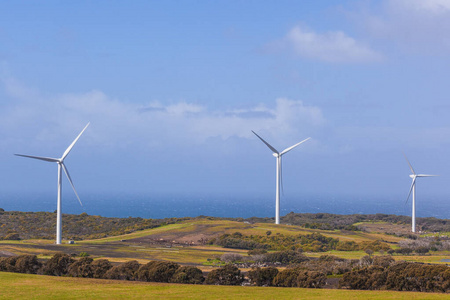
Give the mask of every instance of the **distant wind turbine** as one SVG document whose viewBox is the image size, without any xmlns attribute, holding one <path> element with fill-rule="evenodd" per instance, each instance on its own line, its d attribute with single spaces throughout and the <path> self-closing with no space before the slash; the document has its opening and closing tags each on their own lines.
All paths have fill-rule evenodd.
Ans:
<svg viewBox="0 0 450 300">
<path fill-rule="evenodd" d="M 310 139 L 310 137 L 292 146 L 287 148 L 281 152 L 279 152 L 267 142 L 257 134 L 253 131 L 252 131 L 273 153 L 273 155 L 276 159 L 276 203 L 275 220 L 275 224 L 280 224 L 280 187 L 282 172 L 281 168 L 282 166 L 282 162 L 281 160 L 283 155 L 296 147 Z"/>
<path fill-rule="evenodd" d="M 56 235 L 56 244 L 61 244 L 62 222 L 61 202 L 62 186 L 62 171 L 63 169 L 73 189 L 77 198 L 81 205 L 82 205 L 81 201 L 76 191 L 71 178 L 69 174 L 68 170 L 64 163 L 64 160 L 72 149 L 75 144 L 89 125 L 89 122 L 77 137 L 67 149 L 66 149 L 61 158 L 53 158 L 16 154 L 14 155 L 25 157 L 41 160 L 49 162 L 56 162 L 58 165 L 58 181 L 57 204 L 57 212 Z"/>
<path fill-rule="evenodd" d="M 419 177 L 434 177 L 439 175 L 416 174 L 413 168 L 405 154 L 404 155 L 406 160 L 411 170 L 412 174 L 408 176 L 412 177 L 412 182 L 407 199 L 405 203 L 405 205 L 408 201 L 411 194 L 412 192 L 412 232 L 416 232 L 416 191 L 415 187 L 416 183 L 416 179 Z"/>
</svg>

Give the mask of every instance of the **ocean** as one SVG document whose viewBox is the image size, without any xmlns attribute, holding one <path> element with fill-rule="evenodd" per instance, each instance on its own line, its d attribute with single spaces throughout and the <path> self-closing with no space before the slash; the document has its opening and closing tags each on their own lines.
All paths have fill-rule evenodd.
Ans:
<svg viewBox="0 0 450 300">
<path fill-rule="evenodd" d="M 154 218 L 189 217 L 204 216 L 241 218 L 258 217 L 274 217 L 275 211 L 275 198 L 268 196 L 247 196 L 213 195 L 191 196 L 181 195 L 134 195 L 130 194 L 90 195 L 80 195 L 83 203 L 81 207 L 73 194 L 68 193 L 63 195 L 62 213 L 71 214 L 79 214 L 84 213 L 106 217 L 131 217 Z M 398 197 L 388 196 L 390 197 L 332 196 L 328 195 L 322 196 L 302 196 L 281 198 L 281 217 L 291 212 L 300 213 L 366 214 L 373 214 L 378 213 L 411 216 L 411 202 L 405 203 L 404 195 Z M 40 194 L 23 196 L 11 195 L 0 195 L 0 207 L 8 211 L 56 211 L 56 193 L 54 194 Z M 450 203 L 445 197 L 431 197 L 427 199 L 418 199 L 416 209 L 418 217 L 434 217 L 442 219 L 450 219 Z"/>
</svg>

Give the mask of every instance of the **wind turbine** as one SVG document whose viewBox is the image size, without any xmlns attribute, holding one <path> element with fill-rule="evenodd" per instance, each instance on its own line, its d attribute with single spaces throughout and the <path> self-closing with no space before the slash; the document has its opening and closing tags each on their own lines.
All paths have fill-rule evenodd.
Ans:
<svg viewBox="0 0 450 300">
<path fill-rule="evenodd" d="M 276 199 L 275 220 L 275 224 L 280 224 L 280 192 L 281 174 L 282 162 L 281 164 L 282 155 L 283 155 L 296 147 L 310 139 L 310 137 L 292 146 L 287 148 L 284 150 L 280 152 L 278 151 L 272 146 L 257 134 L 253 131 L 252 131 L 273 153 L 273 155 L 276 159 Z"/>
<path fill-rule="evenodd" d="M 86 129 L 90 123 L 88 123 L 81 132 L 67 149 L 66 149 L 61 158 L 54 158 L 34 156 L 18 154 L 14 155 L 30 158 L 41 160 L 49 162 L 56 162 L 58 165 L 58 181 L 57 204 L 57 211 L 56 234 L 56 244 L 61 244 L 62 222 L 61 204 L 62 186 L 62 171 L 63 169 L 71 185 L 79 202 L 82 205 L 81 201 L 76 191 L 71 178 L 69 174 L 68 170 L 64 163 L 64 160 L 72 149 L 75 144 Z"/>
<path fill-rule="evenodd" d="M 416 232 L 416 189 L 415 187 L 416 183 L 416 179 L 419 177 L 434 177 L 439 175 L 416 174 L 413 168 L 405 154 L 404 155 L 406 160 L 410 168 L 412 173 L 412 174 L 408 176 L 412 178 L 412 182 L 407 199 L 405 203 L 405 205 L 408 201 L 411 194 L 412 192 L 412 232 Z"/>
</svg>

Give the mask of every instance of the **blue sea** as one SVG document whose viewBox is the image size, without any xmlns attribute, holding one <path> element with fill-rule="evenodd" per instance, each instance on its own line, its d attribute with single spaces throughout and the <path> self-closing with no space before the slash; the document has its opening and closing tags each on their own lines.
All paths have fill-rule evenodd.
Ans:
<svg viewBox="0 0 450 300">
<path fill-rule="evenodd" d="M 195 217 L 201 215 L 219 217 L 245 218 L 254 217 L 273 217 L 275 213 L 275 198 L 268 196 L 204 195 L 199 196 L 191 195 L 134 195 L 128 194 L 92 195 L 81 195 L 82 207 L 73 194 L 68 193 L 63 195 L 63 213 L 70 214 L 80 214 L 84 212 L 90 215 L 97 215 L 107 217 L 131 217 L 154 218 L 185 217 Z M 300 213 L 368 214 L 380 213 L 411 216 L 411 203 L 406 204 L 403 195 L 398 197 L 391 197 L 333 196 L 327 195 L 317 196 L 309 195 L 281 198 L 281 216 L 285 215 L 291 212 Z M 56 194 L 39 194 L 22 196 L 11 195 L 0 195 L 0 207 L 8 211 L 56 211 Z M 434 197 L 417 202 L 417 217 L 434 217 L 444 219 L 450 219 L 450 203 L 445 197 Z"/>
</svg>

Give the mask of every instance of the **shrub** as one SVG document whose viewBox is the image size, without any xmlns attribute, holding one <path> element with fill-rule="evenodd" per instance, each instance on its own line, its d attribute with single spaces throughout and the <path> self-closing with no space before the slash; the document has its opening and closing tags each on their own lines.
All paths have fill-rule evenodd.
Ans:
<svg viewBox="0 0 450 300">
<path fill-rule="evenodd" d="M 320 288 L 325 285 L 327 276 L 322 272 L 312 271 L 301 271 L 297 277 L 297 287 L 306 288 Z"/>
<path fill-rule="evenodd" d="M 20 273 L 33 274 L 37 274 L 39 270 L 42 266 L 41 262 L 39 262 L 36 255 L 22 255 L 17 257 L 17 259 L 15 263 L 16 272 Z"/>
<path fill-rule="evenodd" d="M 361 267 L 365 267 L 373 265 L 373 258 L 370 256 L 366 255 L 366 256 L 361 257 L 359 261 L 359 263 Z"/>
<path fill-rule="evenodd" d="M 278 252 L 268 253 L 264 255 L 264 260 L 267 262 L 277 263 L 277 262 L 285 265 L 289 264 L 300 263 L 309 260 L 309 258 L 301 253 L 297 251 L 289 250 L 285 251 L 282 251 Z"/>
<path fill-rule="evenodd" d="M 108 260 L 104 259 L 98 259 L 91 263 L 91 266 L 93 278 L 105 278 L 105 273 L 113 267 L 111 263 Z"/>
<path fill-rule="evenodd" d="M 226 263 L 231 263 L 238 262 L 243 260 L 243 256 L 237 253 L 226 253 L 221 256 L 220 260 Z"/>
<path fill-rule="evenodd" d="M 244 276 L 242 275 L 240 270 L 236 266 L 228 264 L 223 267 L 214 270 L 209 273 L 206 279 L 205 283 L 213 285 L 241 285 L 244 280 Z"/>
<path fill-rule="evenodd" d="M 7 240 L 20 240 L 20 237 L 18 233 L 10 233 L 8 234 L 2 239 Z"/>
<path fill-rule="evenodd" d="M 386 243 L 377 240 L 369 242 L 370 241 L 367 241 L 361 242 L 360 247 L 360 249 L 365 251 L 368 249 L 373 250 L 371 251 L 377 252 L 381 250 L 386 251 L 387 251 L 392 248 Z"/>
<path fill-rule="evenodd" d="M 393 264 L 396 261 L 389 255 L 384 255 L 382 256 L 374 256 L 373 259 L 373 265 L 380 266 L 386 268 Z"/>
<path fill-rule="evenodd" d="M 326 254 L 325 255 L 321 255 L 319 258 L 319 261 L 326 261 L 330 262 L 339 261 L 345 261 L 345 259 L 337 257 L 338 256 Z"/>
<path fill-rule="evenodd" d="M 386 274 L 383 267 L 377 266 L 370 266 L 361 269 L 349 272 L 344 274 L 342 278 L 339 282 L 339 288 L 345 287 L 346 288 L 355 289 L 370 290 L 379 289 L 385 284 L 386 280 Z"/>
<path fill-rule="evenodd" d="M 425 247 L 419 247 L 415 249 L 415 252 L 418 254 L 425 254 L 429 252 L 430 250 L 429 248 Z"/>
<path fill-rule="evenodd" d="M 136 274 L 139 268 L 140 268 L 140 264 L 135 260 L 133 260 L 121 264 L 117 266 L 114 266 L 105 273 L 104 277 L 107 279 L 130 280 L 136 280 L 137 275 Z"/>
<path fill-rule="evenodd" d="M 159 282 L 170 282 L 174 274 L 180 266 L 173 262 L 156 261 L 152 261 L 140 267 L 137 273 L 138 280 L 142 281 Z"/>
<path fill-rule="evenodd" d="M 297 278 L 302 270 L 303 272 L 304 270 L 305 269 L 295 268 L 288 268 L 278 273 L 275 277 L 273 281 L 273 285 L 275 286 L 282 287 L 296 287 L 297 285 Z"/>
<path fill-rule="evenodd" d="M 79 277 L 92 278 L 93 276 L 93 272 L 91 266 L 92 261 L 93 263 L 93 259 L 88 257 L 84 257 L 76 261 L 69 266 L 67 274 L 70 276 L 75 277 Z"/>
<path fill-rule="evenodd" d="M 15 265 L 17 258 L 17 256 L 14 256 L 10 257 L 0 258 L 0 271 L 9 272 L 16 272 L 16 268 Z"/>
<path fill-rule="evenodd" d="M 273 284 L 273 280 L 279 272 L 277 268 L 273 267 L 268 267 L 264 268 L 256 267 L 258 268 L 253 268 L 248 272 L 248 276 L 251 282 L 258 286 L 272 286 Z"/>
<path fill-rule="evenodd" d="M 393 250 L 395 251 L 395 253 L 406 255 L 410 254 L 414 251 L 410 248 L 401 248 Z"/>
<path fill-rule="evenodd" d="M 177 269 L 173 276 L 171 280 L 172 283 L 195 284 L 202 284 L 205 280 L 205 279 L 201 270 L 195 267 L 191 266 L 185 266 Z"/>
<path fill-rule="evenodd" d="M 449 291 L 450 283 L 450 268 L 444 265 L 427 265 L 415 263 L 401 262 L 390 267 L 387 275 L 386 286 L 387 289 L 402 291 L 411 291 L 434 292 L 444 292 Z"/>
<path fill-rule="evenodd" d="M 336 247 L 336 250 L 341 251 L 355 251 L 359 250 L 359 247 L 357 243 L 353 241 L 342 241 L 344 242 L 339 241 Z"/>
<path fill-rule="evenodd" d="M 43 274 L 46 275 L 59 276 L 66 275 L 69 267 L 74 261 L 75 260 L 68 255 L 64 253 L 56 253 L 55 255 L 46 262 L 43 268 Z"/>
<path fill-rule="evenodd" d="M 251 249 L 253 250 L 249 250 L 248 253 L 249 256 L 255 255 L 259 255 L 267 253 L 267 250 L 265 249 Z"/>
</svg>

